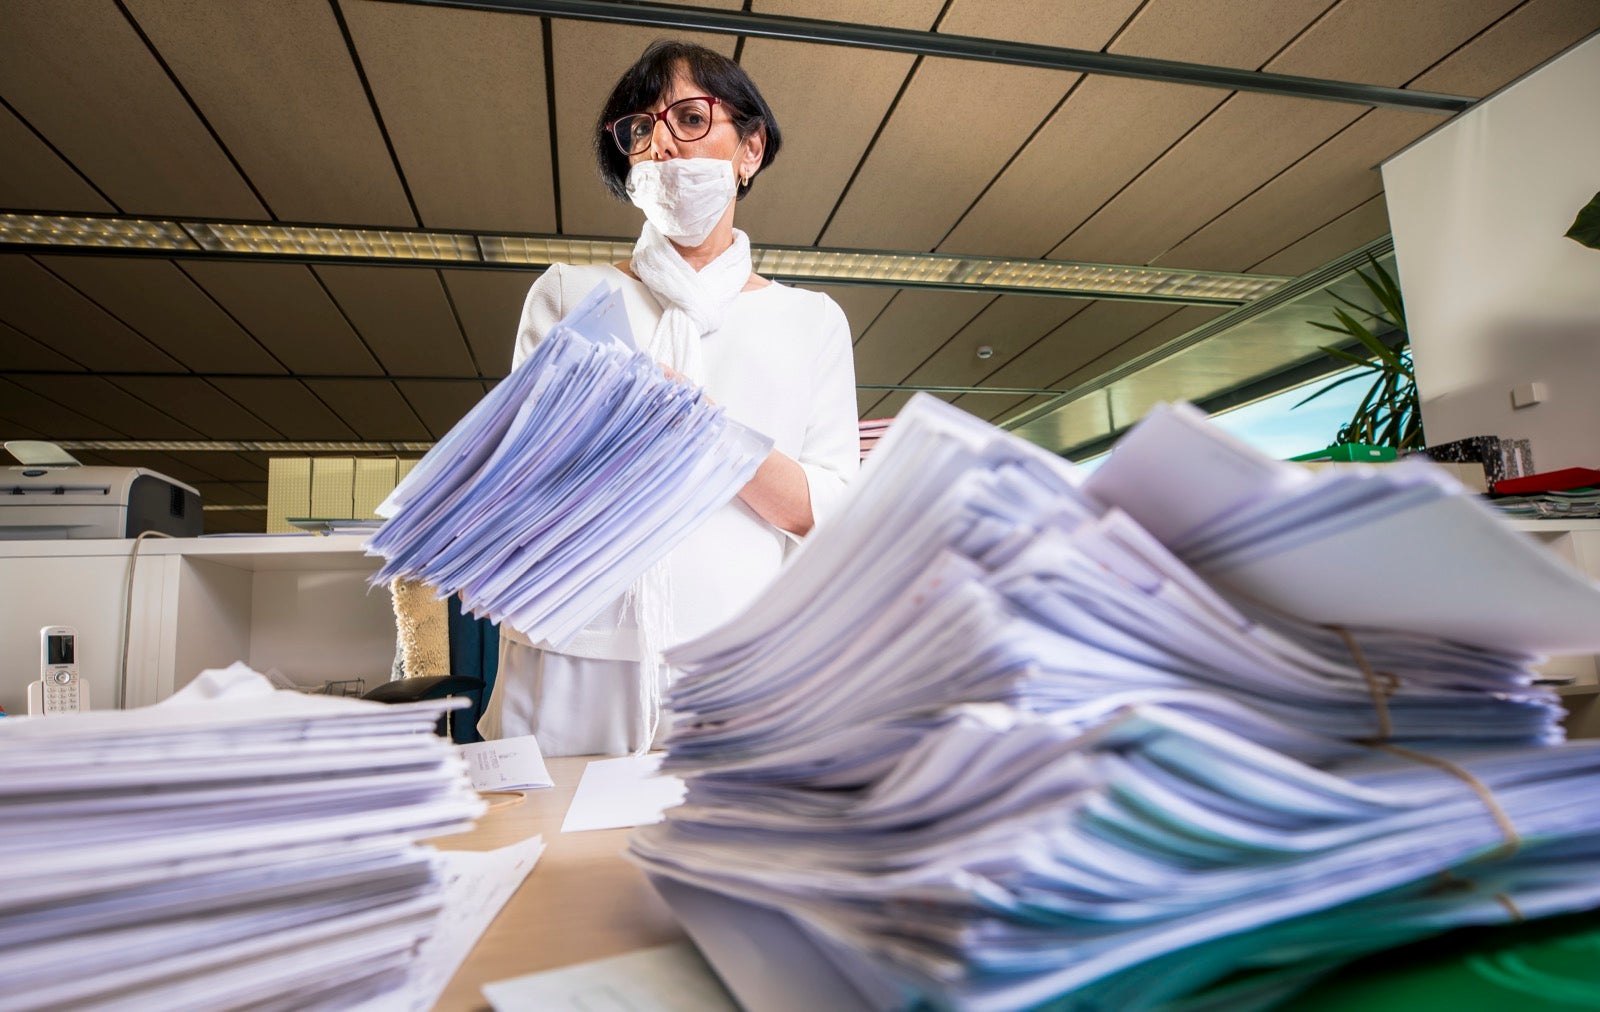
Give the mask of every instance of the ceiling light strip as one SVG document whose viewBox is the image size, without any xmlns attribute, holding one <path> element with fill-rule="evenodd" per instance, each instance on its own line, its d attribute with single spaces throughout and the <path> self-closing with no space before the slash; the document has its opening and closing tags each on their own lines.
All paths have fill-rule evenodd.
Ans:
<svg viewBox="0 0 1600 1012">
<path fill-rule="evenodd" d="M 1459 113 L 1474 104 L 1475 98 L 1348 82 L 945 33 L 745 11 L 730 11 L 630 0 L 622 4 L 611 0 L 401 0 L 408 3 L 645 26 L 658 29 L 697 31 L 814 43 L 1122 77 L 1447 114 Z"/>
<path fill-rule="evenodd" d="M 266 223 L 175 221 L 106 217 L 0 213 L 0 249 L 107 254 L 139 253 L 185 257 L 258 259 L 395 265 L 539 268 L 553 263 L 606 264 L 628 260 L 634 247 L 630 242 L 553 236 L 510 236 L 432 231 Z M 1264 297 L 1291 280 L 1283 276 L 1202 271 L 1177 268 L 969 256 L 957 254 L 846 250 L 767 246 L 751 250 L 756 271 L 778 280 L 822 284 L 861 284 L 1201 304 L 1241 305 Z"/>
<path fill-rule="evenodd" d="M 434 445 L 431 441 L 307 441 L 139 440 L 53 440 L 54 444 L 66 450 L 117 452 L 247 452 L 292 453 L 326 452 L 333 453 L 424 453 Z"/>
</svg>

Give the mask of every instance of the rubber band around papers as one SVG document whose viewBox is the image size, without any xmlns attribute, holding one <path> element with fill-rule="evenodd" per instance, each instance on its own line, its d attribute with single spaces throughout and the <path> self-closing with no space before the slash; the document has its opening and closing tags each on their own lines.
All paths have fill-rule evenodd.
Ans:
<svg viewBox="0 0 1600 1012">
<path fill-rule="evenodd" d="M 1370 741 L 1377 744 L 1385 743 L 1392 737 L 1393 725 L 1387 701 L 1399 688 L 1399 679 L 1391 673 L 1376 671 L 1367 660 L 1353 635 L 1345 627 L 1337 625 L 1325 626 L 1341 637 L 1367 684 L 1377 718 L 1378 728 L 1377 736 Z"/>
<path fill-rule="evenodd" d="M 1510 817 L 1495 797 L 1491 789 L 1469 771 L 1457 764 L 1441 758 L 1391 744 L 1383 744 L 1376 747 L 1402 758 L 1443 770 L 1457 777 L 1467 784 L 1480 799 L 1502 832 L 1505 838 L 1500 847 L 1483 856 L 1482 860 L 1499 860 L 1511 857 L 1520 849 L 1521 837 Z M 1515 907 L 1508 899 L 1502 901 L 1515 912 Z"/>
<path fill-rule="evenodd" d="M 1447 869 L 1439 873 L 1434 892 L 1452 891 L 1463 892 L 1479 892 L 1479 883 L 1459 877 Z M 1504 892 L 1496 891 L 1489 896 L 1506 909 L 1513 923 L 1525 923 L 1527 918 L 1512 898 Z"/>
</svg>

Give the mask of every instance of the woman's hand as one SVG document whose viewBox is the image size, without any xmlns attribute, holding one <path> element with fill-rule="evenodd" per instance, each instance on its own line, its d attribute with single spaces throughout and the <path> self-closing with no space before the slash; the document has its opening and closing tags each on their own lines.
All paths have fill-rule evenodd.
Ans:
<svg viewBox="0 0 1600 1012">
<path fill-rule="evenodd" d="M 657 363 L 664 375 L 673 380 L 692 387 L 698 386 L 686 377 L 666 364 Z M 716 403 L 701 386 L 700 391 L 706 402 L 714 407 Z"/>
</svg>

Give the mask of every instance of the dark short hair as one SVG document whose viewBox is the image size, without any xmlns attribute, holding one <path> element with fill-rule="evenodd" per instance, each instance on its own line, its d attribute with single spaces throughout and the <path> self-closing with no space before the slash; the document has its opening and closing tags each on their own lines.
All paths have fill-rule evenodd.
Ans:
<svg viewBox="0 0 1600 1012">
<path fill-rule="evenodd" d="M 630 166 L 628 157 L 619 150 L 605 126 L 620 117 L 645 110 L 668 92 L 675 69 L 681 65 L 696 85 L 723 102 L 741 141 L 759 131 L 765 134 L 763 157 L 758 173 L 774 161 L 781 144 L 781 134 L 774 115 L 748 74 L 734 61 L 706 47 L 676 40 L 659 40 L 651 44 L 618 81 L 601 111 L 594 135 L 594 149 L 601 178 L 611 193 L 621 200 L 627 201 L 626 182 Z M 737 196 L 742 200 L 749 186 L 740 188 Z"/>
</svg>

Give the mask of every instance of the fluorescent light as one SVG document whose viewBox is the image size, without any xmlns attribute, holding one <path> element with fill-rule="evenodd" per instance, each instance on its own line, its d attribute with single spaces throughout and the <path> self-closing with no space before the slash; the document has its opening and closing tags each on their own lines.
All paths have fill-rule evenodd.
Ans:
<svg viewBox="0 0 1600 1012">
<path fill-rule="evenodd" d="M 200 246 L 208 251 L 341 258 L 360 258 L 460 262 L 480 261 L 476 240 L 472 236 L 449 233 L 291 225 L 186 223 L 184 227 Z"/>
<path fill-rule="evenodd" d="M 607 264 L 628 260 L 633 242 L 556 236 L 500 235 L 397 229 L 366 229 L 329 225 L 298 225 L 0 214 L 0 247 L 168 250 L 180 255 L 276 257 L 303 262 L 323 259 L 383 263 L 402 261 L 443 266 L 466 264 L 540 269 L 552 263 Z M 775 247 L 756 247 L 751 251 L 757 272 L 787 281 L 821 284 L 869 284 L 974 291 L 1232 305 L 1254 301 L 1292 280 L 1284 277 L 1130 265 L 1089 264 L 1060 261 L 966 256 L 955 254 Z"/>
<path fill-rule="evenodd" d="M 17 214 L 0 214 L 0 244 L 11 244 L 114 249 L 151 249 L 194 250 L 195 244 L 178 223 L 143 219 L 124 219 Z"/>
<path fill-rule="evenodd" d="M 560 237 L 483 236 L 478 239 L 484 262 L 544 267 L 556 262 L 578 265 L 618 263 L 630 259 L 634 244 L 604 240 L 591 240 Z"/>
<path fill-rule="evenodd" d="M 102 451 L 225 452 L 307 453 L 312 452 L 364 453 L 424 453 L 434 445 L 431 441 L 313 441 L 131 440 L 56 440 L 55 444 L 66 450 Z"/>
</svg>

